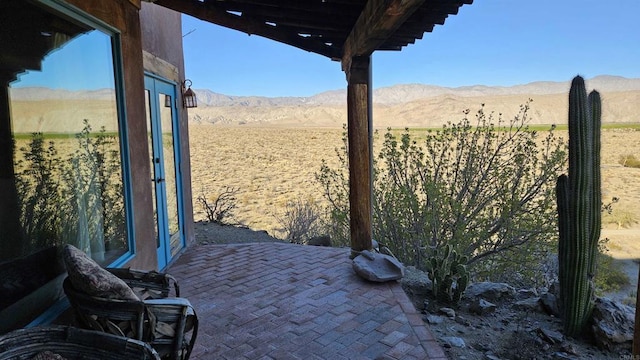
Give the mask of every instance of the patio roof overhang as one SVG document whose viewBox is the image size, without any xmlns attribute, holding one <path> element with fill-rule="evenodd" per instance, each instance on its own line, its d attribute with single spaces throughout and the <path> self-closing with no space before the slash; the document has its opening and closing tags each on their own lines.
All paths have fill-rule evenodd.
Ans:
<svg viewBox="0 0 640 360">
<path fill-rule="evenodd" d="M 425 32 L 431 32 L 436 25 L 443 25 L 448 15 L 457 14 L 460 7 L 465 4 L 471 4 L 473 0 L 310 0 L 303 1 L 297 0 L 146 0 L 154 3 L 214 24 L 233 29 L 252 35 L 258 35 L 336 60 L 343 62 L 343 70 L 347 69 L 351 58 L 355 56 L 367 56 L 376 50 L 393 50 L 397 51 L 421 38 Z"/>
<path fill-rule="evenodd" d="M 399 50 L 421 38 L 425 32 L 431 32 L 436 25 L 442 25 L 449 15 L 456 14 L 463 4 L 472 4 L 472 0 L 265 0 L 145 0 L 202 20 L 249 34 L 255 34 L 339 61 L 347 78 L 347 89 L 350 195 L 350 228 L 352 257 L 362 251 L 372 249 L 372 123 L 371 54 L 378 50 Z"/>
</svg>

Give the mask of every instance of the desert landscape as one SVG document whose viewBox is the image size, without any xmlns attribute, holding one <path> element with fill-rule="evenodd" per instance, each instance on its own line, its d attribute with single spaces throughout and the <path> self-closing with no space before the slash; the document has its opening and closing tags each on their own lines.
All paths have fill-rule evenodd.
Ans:
<svg viewBox="0 0 640 360">
<path fill-rule="evenodd" d="M 343 146 L 343 126 L 346 122 L 346 91 L 340 90 L 330 91 L 304 98 L 286 97 L 281 98 L 229 96 L 206 90 L 196 90 L 200 106 L 189 110 L 192 183 L 194 197 L 214 198 L 227 188 L 235 188 L 238 192 L 237 221 L 252 228 L 266 230 L 273 235 L 278 235 L 276 217 L 288 202 L 301 200 L 323 203 L 322 190 L 314 178 L 324 158 L 333 168 L 339 164 L 335 151 Z M 470 109 L 469 119 L 473 122 L 473 114 L 485 104 L 484 111 L 506 120 L 517 116 L 520 106 L 530 100 L 528 123 L 540 130 L 548 128 L 551 124 L 566 125 L 568 82 L 537 82 L 509 87 L 472 86 L 451 88 L 420 84 L 407 84 L 375 89 L 373 95 L 373 126 L 381 133 L 387 128 L 401 129 L 406 127 L 414 129 L 439 128 L 448 121 L 457 122 L 464 117 L 463 110 Z M 607 218 L 616 231 L 626 231 L 617 227 L 635 227 L 634 222 L 616 225 L 614 218 L 640 219 L 640 170 L 621 166 L 619 160 L 622 155 L 640 156 L 640 80 L 611 76 L 598 76 L 586 81 L 588 89 L 597 89 L 603 97 L 603 122 L 606 127 L 602 135 L 603 199 L 620 198 Z M 205 212 L 195 203 L 195 220 L 202 220 Z M 566 130 L 559 130 L 557 135 L 567 138 Z M 374 144 L 374 154 L 379 143 L 379 138 Z M 610 128 L 614 123 L 622 128 Z"/>
<path fill-rule="evenodd" d="M 343 127 L 347 120 L 346 89 L 340 89 L 306 97 L 287 97 L 275 98 L 218 94 L 210 90 L 196 90 L 199 106 L 189 110 L 189 129 L 195 221 L 206 220 L 205 212 L 196 198 L 214 199 L 222 192 L 229 189 L 237 190 L 237 207 L 234 218 L 229 221 L 267 232 L 276 237 L 282 236 L 277 219 L 289 202 L 308 201 L 324 205 L 323 191 L 315 178 L 323 159 L 333 168 L 339 166 L 335 150 L 342 147 Z M 462 119 L 464 109 L 470 109 L 470 118 L 485 103 L 484 111 L 507 120 L 517 115 L 520 106 L 530 100 L 529 123 L 540 130 L 548 128 L 551 124 L 566 125 L 568 82 L 554 82 L 543 81 L 509 87 L 471 86 L 452 88 L 421 84 L 404 84 L 375 89 L 373 93 L 373 126 L 381 132 L 388 128 L 400 129 L 408 127 L 417 132 L 425 128 L 439 128 L 448 121 L 456 122 Z M 624 155 L 640 156 L 640 80 L 604 75 L 585 80 L 588 88 L 600 90 L 603 100 L 603 121 L 607 126 L 602 135 L 603 199 L 619 198 L 611 215 L 606 215 L 603 236 L 610 238 L 610 254 L 620 258 L 640 258 L 640 169 L 624 167 L 618 161 Z M 107 131 L 113 131 L 115 122 L 113 91 L 106 89 L 88 92 L 78 92 L 38 88 L 12 89 L 13 111 L 21 121 L 13 124 L 17 133 L 46 132 L 53 131 L 52 124 L 82 123 L 78 119 L 89 118 L 95 131 L 105 125 Z M 69 114 L 68 109 L 79 100 L 83 102 L 83 114 Z M 46 123 L 33 111 L 43 108 L 51 110 Z M 381 141 L 381 133 L 374 145 L 374 153 Z M 559 135 L 566 137 L 566 130 L 558 130 Z"/>
<path fill-rule="evenodd" d="M 228 187 L 238 188 L 238 207 L 235 213 L 234 221 L 255 229 L 265 230 L 275 237 L 279 236 L 277 217 L 288 203 L 296 200 L 313 201 L 324 206 L 323 191 L 315 178 L 323 159 L 333 166 L 339 166 L 335 150 L 342 146 L 342 129 L 221 126 L 191 124 L 190 130 L 190 142 L 195 221 L 206 220 L 205 212 L 194 199 L 201 195 L 213 199 Z M 629 245 L 635 244 L 640 255 L 640 229 L 637 222 L 640 217 L 640 169 L 625 167 L 618 163 L 620 156 L 640 153 L 640 131 L 635 129 L 609 129 L 602 132 L 602 165 L 603 199 L 609 200 L 615 197 L 620 200 L 613 205 L 613 214 L 605 216 L 606 227 L 603 233 L 615 243 L 619 238 Z M 635 219 L 635 223 L 616 224 L 616 219 L 623 216 Z M 559 134 L 566 138 L 566 131 L 559 130 Z"/>
<path fill-rule="evenodd" d="M 237 207 L 230 222 L 243 225 L 255 230 L 263 230 L 273 237 L 283 238 L 278 219 L 290 202 L 309 201 L 322 206 L 327 205 L 322 188 L 315 178 L 324 159 L 333 168 L 338 166 L 337 152 L 343 145 L 343 125 L 346 121 L 346 105 L 338 105 L 340 93 L 323 94 L 319 100 L 306 99 L 306 105 L 294 98 L 244 98 L 222 97 L 207 99 L 211 104 L 190 110 L 190 143 L 195 222 L 206 222 L 205 211 L 196 199 L 201 196 L 210 201 L 227 189 L 236 189 Z M 619 261 L 631 280 L 631 285 L 612 295 L 621 300 L 634 295 L 640 255 L 640 168 L 624 167 L 619 161 L 622 156 L 633 155 L 640 158 L 640 80 L 634 79 L 622 90 L 610 84 L 600 84 L 611 92 L 601 92 L 604 100 L 601 162 L 603 199 L 604 203 L 619 199 L 612 206 L 612 213 L 604 215 L 602 237 L 608 239 L 607 246 L 610 255 Z M 550 128 L 550 124 L 566 125 L 567 97 L 559 84 L 546 82 L 549 94 L 541 87 L 514 89 L 516 94 L 500 94 L 504 89 L 465 89 L 446 94 L 419 95 L 426 88 L 406 86 L 378 90 L 381 96 L 374 106 L 374 126 L 380 134 L 373 143 L 376 154 L 385 128 L 401 129 L 408 126 L 417 134 L 425 128 L 438 128 L 445 122 L 462 120 L 464 109 L 470 109 L 472 115 L 485 103 L 485 110 L 509 120 L 518 114 L 519 105 L 532 98 L 529 123 L 539 130 Z M 565 129 L 556 130 L 559 136 L 567 140 L 568 134 Z M 397 100 L 404 97 L 405 103 Z"/>
</svg>

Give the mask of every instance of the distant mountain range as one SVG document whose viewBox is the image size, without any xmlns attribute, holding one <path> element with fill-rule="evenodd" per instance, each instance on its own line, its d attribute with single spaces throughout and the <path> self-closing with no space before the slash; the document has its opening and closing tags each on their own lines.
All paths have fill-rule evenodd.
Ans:
<svg viewBox="0 0 640 360">
<path fill-rule="evenodd" d="M 533 98 L 529 115 L 531 124 L 566 124 L 567 98 L 570 82 L 558 82 L 542 81 L 508 87 L 479 85 L 454 88 L 420 84 L 408 84 L 379 88 L 373 91 L 374 115 L 374 127 L 429 127 L 440 126 L 448 121 L 460 120 L 464 110 L 469 109 L 473 112 L 479 109 L 482 104 L 486 104 L 486 110 L 502 114 L 506 119 L 517 115 L 520 105 Z M 198 108 L 189 109 L 189 121 L 193 123 L 223 125 L 313 127 L 338 127 L 347 122 L 346 89 L 323 92 L 309 97 L 281 97 L 235 96 L 219 94 L 209 90 L 194 90 L 198 98 Z M 588 89 L 597 89 L 603 96 L 603 122 L 640 122 L 640 79 L 632 79 L 616 76 L 603 75 L 586 80 Z"/>
<path fill-rule="evenodd" d="M 10 88 L 10 95 L 12 100 L 25 101 L 56 100 L 115 100 L 115 93 L 114 89 L 104 89 L 90 90 L 74 91 L 63 89 L 55 89 L 43 87 L 25 87 L 23 88 Z"/>
<path fill-rule="evenodd" d="M 379 88 L 373 91 L 374 127 L 437 127 L 447 122 L 460 120 L 464 110 L 468 109 L 473 113 L 486 103 L 485 110 L 503 114 L 506 119 L 517 115 L 520 105 L 533 98 L 529 115 L 531 124 L 566 124 L 567 110 L 567 95 L 571 81 L 561 82 L 540 81 L 527 84 L 507 87 L 478 85 L 453 88 L 420 84 L 408 84 Z M 207 89 L 194 90 L 198 98 L 198 108 L 189 109 L 189 119 L 190 123 L 237 126 L 340 127 L 347 122 L 346 88 L 321 93 L 308 97 L 281 97 L 233 96 L 216 93 Z M 88 91 L 73 91 L 35 87 L 25 88 L 10 88 L 10 95 L 14 103 L 13 111 L 21 114 L 24 131 L 47 131 L 46 124 L 41 124 L 41 119 L 29 117 L 32 101 L 47 102 L 49 107 L 63 106 L 66 101 L 91 101 L 93 106 L 85 106 L 82 116 L 97 120 L 105 117 L 106 110 L 113 109 L 114 89 L 103 89 Z M 603 122 L 640 122 L 640 79 L 603 75 L 586 80 L 588 89 L 597 89 L 603 97 Z M 60 113 L 57 119 L 50 119 L 50 123 L 64 120 L 70 116 Z"/>
<path fill-rule="evenodd" d="M 568 93 L 570 81 L 563 82 L 542 81 L 508 87 L 477 85 L 452 88 L 432 85 L 418 84 L 409 84 L 397 85 L 375 89 L 373 93 L 373 100 L 375 104 L 390 105 L 405 103 L 421 99 L 447 95 L 463 97 L 512 95 L 543 95 Z M 250 96 L 234 96 L 221 94 L 205 89 L 195 90 L 199 106 L 289 106 L 302 105 L 309 106 L 346 104 L 346 89 L 327 91 L 308 97 L 272 97 Z M 587 86 L 591 89 L 597 89 L 601 93 L 640 90 L 640 79 L 631 79 L 618 76 L 602 75 L 587 80 Z"/>
</svg>

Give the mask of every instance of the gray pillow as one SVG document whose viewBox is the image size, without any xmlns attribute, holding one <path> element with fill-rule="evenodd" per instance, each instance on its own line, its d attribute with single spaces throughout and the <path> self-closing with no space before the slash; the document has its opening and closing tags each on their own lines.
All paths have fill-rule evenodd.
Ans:
<svg viewBox="0 0 640 360">
<path fill-rule="evenodd" d="M 140 300 L 129 286 L 122 280 L 109 272 L 103 268 L 83 252 L 74 246 L 67 244 L 64 248 L 63 255 L 65 264 L 70 281 L 74 288 L 91 296 L 111 299 L 140 301 Z"/>
</svg>

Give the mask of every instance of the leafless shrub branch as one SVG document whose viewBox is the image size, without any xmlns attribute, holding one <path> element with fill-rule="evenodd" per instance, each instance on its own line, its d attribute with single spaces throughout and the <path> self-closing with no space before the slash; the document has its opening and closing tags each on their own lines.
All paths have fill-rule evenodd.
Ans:
<svg viewBox="0 0 640 360">
<path fill-rule="evenodd" d="M 230 224 L 228 220 L 233 218 L 233 212 L 237 207 L 237 195 L 240 189 L 232 186 L 225 186 L 223 190 L 212 199 L 214 200 L 210 202 L 206 196 L 202 195 L 198 196 L 197 200 L 205 212 L 207 219 L 211 222 L 222 225 Z"/>
</svg>

